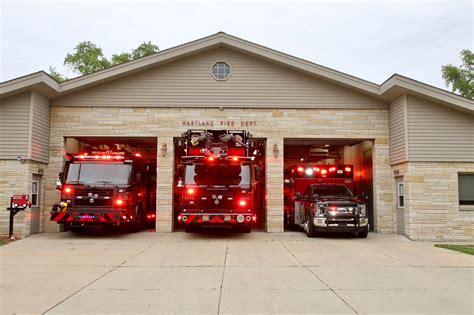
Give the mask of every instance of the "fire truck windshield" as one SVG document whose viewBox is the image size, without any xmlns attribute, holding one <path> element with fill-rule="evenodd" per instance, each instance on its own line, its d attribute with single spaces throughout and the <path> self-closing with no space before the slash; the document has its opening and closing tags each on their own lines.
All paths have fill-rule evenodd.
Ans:
<svg viewBox="0 0 474 315">
<path fill-rule="evenodd" d="M 131 165 L 127 164 L 116 164 L 94 163 L 79 163 L 75 164 L 69 164 L 66 181 L 66 183 L 77 183 L 110 184 L 124 185 L 128 184 L 131 170 Z"/>
<path fill-rule="evenodd" d="M 212 165 L 196 164 L 186 165 L 185 182 L 186 185 L 192 185 L 205 186 L 210 185 L 234 187 L 250 188 L 250 165 L 246 164 L 239 165 L 221 164 Z"/>
<path fill-rule="evenodd" d="M 317 195 L 327 197 L 353 197 L 353 193 L 352 192 L 347 186 L 343 185 L 340 185 L 334 184 L 332 185 L 314 185 L 310 186 L 310 195 L 313 196 Z"/>
</svg>

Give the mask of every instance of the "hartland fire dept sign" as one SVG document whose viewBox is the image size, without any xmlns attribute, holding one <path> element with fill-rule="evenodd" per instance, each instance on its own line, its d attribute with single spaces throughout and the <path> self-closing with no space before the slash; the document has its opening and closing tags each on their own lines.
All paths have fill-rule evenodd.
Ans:
<svg viewBox="0 0 474 315">
<path fill-rule="evenodd" d="M 182 122 L 182 126 L 191 127 L 252 127 L 257 125 L 257 121 L 251 120 L 245 121 L 223 120 L 186 120 Z"/>
</svg>

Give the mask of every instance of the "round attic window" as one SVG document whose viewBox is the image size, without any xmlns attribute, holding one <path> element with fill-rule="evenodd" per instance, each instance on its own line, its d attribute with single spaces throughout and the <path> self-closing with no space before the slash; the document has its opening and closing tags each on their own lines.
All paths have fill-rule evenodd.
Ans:
<svg viewBox="0 0 474 315">
<path fill-rule="evenodd" d="M 212 76 L 217 80 L 227 80 L 231 73 L 231 70 L 230 65 L 225 62 L 221 61 L 220 62 L 216 62 L 212 67 Z"/>
</svg>

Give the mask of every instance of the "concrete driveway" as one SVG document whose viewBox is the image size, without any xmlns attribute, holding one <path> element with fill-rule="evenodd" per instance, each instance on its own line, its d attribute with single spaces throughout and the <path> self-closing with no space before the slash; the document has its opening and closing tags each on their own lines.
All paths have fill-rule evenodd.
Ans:
<svg viewBox="0 0 474 315">
<path fill-rule="evenodd" d="M 474 314 L 474 262 L 472 256 L 434 247 L 431 243 L 412 242 L 401 236 L 372 234 L 366 239 L 343 237 L 308 238 L 302 233 L 295 232 L 278 234 L 255 232 L 248 234 L 188 234 L 184 233 L 158 234 L 150 231 L 133 234 L 113 234 L 77 235 L 66 233 L 36 235 L 0 248 L 1 270 L 1 291 L 0 314 L 41 313 L 54 314 L 117 313 L 190 313 L 194 314 L 265 313 L 311 314 L 318 313 L 379 314 L 383 313 Z"/>
</svg>

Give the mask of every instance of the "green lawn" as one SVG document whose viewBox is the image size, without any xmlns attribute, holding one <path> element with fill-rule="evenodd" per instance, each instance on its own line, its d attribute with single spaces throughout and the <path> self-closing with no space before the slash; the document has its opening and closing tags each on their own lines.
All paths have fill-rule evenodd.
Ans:
<svg viewBox="0 0 474 315">
<path fill-rule="evenodd" d="M 7 240 L 0 239 L 0 246 L 6 245 L 8 242 Z"/>
<path fill-rule="evenodd" d="M 439 244 L 435 244 L 435 247 L 443 248 L 451 250 L 457 251 L 468 254 L 473 255 L 474 255 L 474 245 L 457 245 Z"/>
</svg>

